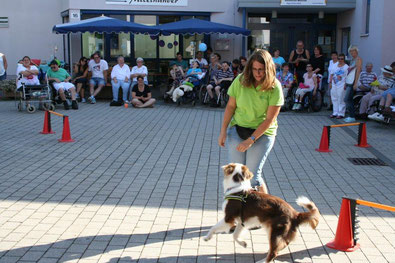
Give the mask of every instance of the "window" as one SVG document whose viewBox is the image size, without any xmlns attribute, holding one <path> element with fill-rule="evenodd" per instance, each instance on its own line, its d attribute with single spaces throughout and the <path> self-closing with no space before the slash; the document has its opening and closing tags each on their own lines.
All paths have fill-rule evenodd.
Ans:
<svg viewBox="0 0 395 263">
<path fill-rule="evenodd" d="M 126 58 L 131 56 L 131 51 L 130 34 L 128 33 L 111 33 L 113 34 L 109 34 L 110 42 L 109 41 L 110 51 L 110 56 L 111 58 L 115 58 L 122 55 Z M 127 19 L 126 15 L 110 15 L 110 17 L 121 20 L 127 21 Z"/>
<path fill-rule="evenodd" d="M 87 32 L 82 34 L 83 52 L 83 56 L 90 58 L 89 57 L 95 52 L 100 50 L 101 56 L 105 57 L 104 56 L 104 34 L 98 33 L 91 33 Z"/>
<path fill-rule="evenodd" d="M 164 59 L 174 59 L 179 49 L 179 38 L 177 35 L 173 34 L 169 36 L 159 36 L 159 58 Z M 159 16 L 159 24 L 164 24 L 179 21 L 179 17 L 173 16 Z"/>
<path fill-rule="evenodd" d="M 9 26 L 8 17 L 0 17 L 0 28 L 8 28 Z"/>
<path fill-rule="evenodd" d="M 135 57 L 150 58 L 156 58 L 156 52 L 157 42 L 156 37 L 152 37 L 148 35 L 138 34 L 137 33 L 134 37 L 134 47 Z M 156 16 L 148 15 L 137 15 L 135 16 L 134 17 L 134 22 L 146 25 L 156 25 Z"/>
<path fill-rule="evenodd" d="M 366 0 L 366 12 L 365 21 L 366 19 L 365 28 L 365 34 L 369 34 L 369 30 L 370 16 L 370 8 L 371 2 L 370 0 Z"/>
</svg>

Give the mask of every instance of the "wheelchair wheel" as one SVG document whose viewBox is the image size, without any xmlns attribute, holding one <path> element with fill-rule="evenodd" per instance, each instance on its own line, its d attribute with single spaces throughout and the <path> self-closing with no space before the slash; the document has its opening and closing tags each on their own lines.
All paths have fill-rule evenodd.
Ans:
<svg viewBox="0 0 395 263">
<path fill-rule="evenodd" d="M 20 102 L 22 101 L 18 102 L 17 107 L 18 111 L 22 111 L 22 102 Z"/>
<path fill-rule="evenodd" d="M 220 105 L 222 108 L 226 107 L 227 103 L 228 103 L 229 97 L 226 91 L 222 91 L 221 94 Z"/>
<path fill-rule="evenodd" d="M 27 112 L 32 113 L 34 113 L 36 111 L 36 107 L 34 105 L 28 104 L 27 107 Z"/>
<path fill-rule="evenodd" d="M 50 111 L 55 111 L 55 105 L 52 103 L 50 103 L 49 108 Z"/>
<path fill-rule="evenodd" d="M 362 99 L 363 95 L 356 95 L 353 97 L 353 101 L 355 112 L 359 113 L 360 103 L 360 102 Z"/>
<path fill-rule="evenodd" d="M 312 109 L 312 111 L 317 112 L 321 110 L 322 108 L 323 103 L 323 99 L 322 95 L 320 91 L 318 91 L 315 96 L 312 96 L 312 100 L 310 104 Z"/>
</svg>

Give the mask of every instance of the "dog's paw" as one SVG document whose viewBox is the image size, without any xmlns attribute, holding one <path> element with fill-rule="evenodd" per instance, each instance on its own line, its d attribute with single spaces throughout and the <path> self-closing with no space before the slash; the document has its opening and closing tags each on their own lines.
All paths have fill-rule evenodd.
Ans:
<svg viewBox="0 0 395 263">
<path fill-rule="evenodd" d="M 208 241 L 212 238 L 210 237 L 208 235 L 204 237 L 203 240 L 207 242 Z"/>
</svg>

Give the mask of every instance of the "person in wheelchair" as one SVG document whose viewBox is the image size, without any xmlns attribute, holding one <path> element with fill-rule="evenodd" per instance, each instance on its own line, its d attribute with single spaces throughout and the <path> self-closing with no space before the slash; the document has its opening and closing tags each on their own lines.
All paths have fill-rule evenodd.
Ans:
<svg viewBox="0 0 395 263">
<path fill-rule="evenodd" d="M 188 70 L 186 75 L 187 75 L 185 80 L 192 83 L 196 86 L 199 85 L 199 84 L 201 77 L 203 74 L 202 70 L 200 68 L 198 61 L 197 62 L 196 60 L 192 62 L 192 68 L 191 68 Z"/>
<path fill-rule="evenodd" d="M 70 82 L 71 78 L 71 77 L 65 69 L 59 67 L 58 63 L 54 60 L 50 62 L 50 68 L 47 72 L 47 80 L 49 81 L 53 81 L 53 86 L 58 93 L 63 102 L 65 110 L 69 110 L 70 108 L 65 95 L 65 91 L 69 91 L 71 93 L 71 97 L 72 101 L 71 107 L 76 110 L 78 109 L 78 105 L 76 99 L 76 90 L 74 85 Z"/>
<path fill-rule="evenodd" d="M 292 86 L 294 81 L 294 77 L 292 73 L 290 72 L 289 71 L 289 63 L 284 63 L 283 65 L 282 63 L 281 69 L 277 74 L 277 79 L 280 81 L 281 85 L 282 85 L 284 98 L 286 98 L 290 89 Z"/>
<path fill-rule="evenodd" d="M 26 56 L 24 56 L 22 60 L 22 64 L 18 64 L 16 73 L 18 77 L 17 84 L 17 89 L 20 90 L 23 82 L 26 85 L 40 85 L 40 80 L 39 82 L 38 76 L 39 72 L 37 67 L 35 65 L 31 65 L 31 61 L 30 57 Z"/>
<path fill-rule="evenodd" d="M 192 68 L 190 68 L 187 72 L 185 80 L 180 80 L 180 85 L 175 88 L 172 93 L 172 98 L 174 102 L 178 102 L 176 101 L 185 94 L 185 92 L 193 91 L 193 88 L 199 85 L 200 84 L 200 80 L 203 76 L 203 71 L 199 68 L 199 64 L 197 60 L 196 60 L 192 62 Z"/>
<path fill-rule="evenodd" d="M 176 88 L 180 86 L 185 78 L 185 74 L 182 67 L 173 62 L 170 62 L 170 68 L 171 66 L 170 74 L 172 82 L 170 90 L 166 92 L 166 95 L 171 96 Z"/>
<path fill-rule="evenodd" d="M 220 93 L 221 89 L 228 89 L 232 82 L 234 77 L 234 75 L 230 68 L 230 63 L 226 61 L 222 62 L 222 68 L 216 72 L 213 78 L 213 82 L 209 82 L 211 83 L 207 86 L 207 91 L 211 101 L 211 105 L 213 106 L 217 106 L 219 102 L 218 98 L 220 97 Z M 214 98 L 213 90 L 214 88 L 217 98 L 217 99 Z"/>
<path fill-rule="evenodd" d="M 367 119 L 367 117 L 368 103 L 370 99 L 370 98 L 375 94 L 371 92 L 374 88 L 371 84 L 375 82 L 377 80 L 377 76 L 375 72 L 372 71 L 373 67 L 373 65 L 371 62 L 367 62 L 365 68 L 366 70 L 361 72 L 359 79 L 359 84 L 357 89 L 357 93 L 354 97 L 355 102 L 360 104 L 355 104 L 358 106 L 359 110 L 358 115 L 357 113 L 356 118 Z"/>
<path fill-rule="evenodd" d="M 292 109 L 293 110 L 301 110 L 303 106 L 303 100 L 305 95 L 309 92 L 313 92 L 313 96 L 315 96 L 318 87 L 317 82 L 317 77 L 315 73 L 313 72 L 313 68 L 311 64 L 307 64 L 306 69 L 307 72 L 303 75 L 304 82 L 299 84 L 297 91 L 296 89 L 295 98 L 295 103 Z"/>
</svg>

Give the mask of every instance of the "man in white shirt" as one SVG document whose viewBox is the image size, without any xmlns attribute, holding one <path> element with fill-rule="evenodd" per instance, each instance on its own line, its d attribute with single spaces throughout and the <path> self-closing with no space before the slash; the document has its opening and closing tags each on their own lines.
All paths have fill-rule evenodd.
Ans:
<svg viewBox="0 0 395 263">
<path fill-rule="evenodd" d="M 148 71 L 147 67 L 143 65 L 144 61 L 143 58 L 139 57 L 136 60 L 137 66 L 134 66 L 132 69 L 131 74 L 131 78 L 133 78 L 133 80 L 131 86 L 133 89 L 133 86 L 137 84 L 137 78 L 138 76 L 142 76 L 144 78 L 144 82 L 147 86 L 148 84 L 148 78 L 147 80 Z"/>
<path fill-rule="evenodd" d="M 127 101 L 127 96 L 129 91 L 130 83 L 130 78 L 131 72 L 129 66 L 125 64 L 124 58 L 123 56 L 119 56 L 117 60 L 118 64 L 114 66 L 111 72 L 111 80 L 113 95 L 113 102 L 118 102 L 118 96 L 120 87 L 122 87 L 122 91 L 123 101 L 125 103 L 129 103 L 128 99 Z"/>
<path fill-rule="evenodd" d="M 90 95 L 91 95 L 88 99 L 92 104 L 96 103 L 95 97 L 101 90 L 105 85 L 107 82 L 107 76 L 108 64 L 105 60 L 101 59 L 100 52 L 95 52 L 92 57 L 93 57 L 93 60 L 90 60 L 88 66 L 89 72 L 93 73 L 92 74 L 90 81 Z M 95 86 L 97 86 L 97 89 L 95 90 Z"/>
</svg>

